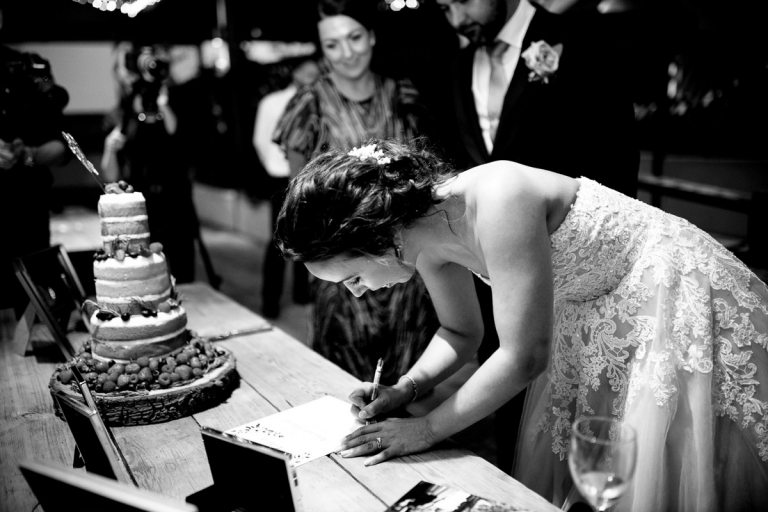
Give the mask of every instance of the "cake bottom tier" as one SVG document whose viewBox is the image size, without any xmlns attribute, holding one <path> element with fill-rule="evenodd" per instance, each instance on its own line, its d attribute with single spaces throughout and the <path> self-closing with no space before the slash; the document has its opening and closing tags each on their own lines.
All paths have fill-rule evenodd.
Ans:
<svg viewBox="0 0 768 512">
<path fill-rule="evenodd" d="M 160 423 L 188 416 L 213 407 L 225 401 L 239 385 L 239 375 L 236 370 L 235 356 L 222 347 L 216 347 L 218 354 L 216 367 L 200 378 L 181 385 L 149 391 L 109 393 L 91 392 L 104 422 L 108 426 L 130 426 Z M 51 378 L 49 386 L 52 395 L 62 392 L 84 403 L 83 395 L 73 390 L 71 385 L 64 385 L 58 380 L 58 370 Z M 63 419 L 56 400 L 54 399 L 56 415 Z"/>
<path fill-rule="evenodd" d="M 179 348 L 185 345 L 189 339 L 189 330 L 183 329 L 166 337 L 160 337 L 154 340 L 118 341 L 108 341 L 100 340 L 94 337 L 92 343 L 92 354 L 95 359 L 104 361 L 113 360 L 119 363 L 124 363 L 129 362 L 143 356 L 150 357 L 160 357 L 166 355 Z"/>
</svg>

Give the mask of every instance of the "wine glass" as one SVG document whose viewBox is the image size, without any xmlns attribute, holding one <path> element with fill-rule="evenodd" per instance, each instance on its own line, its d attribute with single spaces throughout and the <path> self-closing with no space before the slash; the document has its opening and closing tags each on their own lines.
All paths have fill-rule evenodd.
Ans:
<svg viewBox="0 0 768 512">
<path fill-rule="evenodd" d="M 579 491 L 596 510 L 602 512 L 616 503 L 629 486 L 634 473 L 637 454 L 637 436 L 635 430 L 627 424 L 614 418 L 606 417 L 581 417 L 573 424 L 569 451 L 568 463 L 571 475 Z"/>
</svg>

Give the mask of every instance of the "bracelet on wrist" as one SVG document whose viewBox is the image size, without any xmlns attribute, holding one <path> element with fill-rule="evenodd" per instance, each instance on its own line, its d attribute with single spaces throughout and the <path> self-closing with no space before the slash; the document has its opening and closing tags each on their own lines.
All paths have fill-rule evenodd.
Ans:
<svg viewBox="0 0 768 512">
<path fill-rule="evenodd" d="M 411 382 L 413 390 L 413 396 L 409 403 L 413 402 L 417 399 L 418 395 L 418 386 L 415 380 L 411 377 L 407 375 L 403 375 L 399 378 L 402 379 L 404 378 L 407 379 Z"/>
</svg>

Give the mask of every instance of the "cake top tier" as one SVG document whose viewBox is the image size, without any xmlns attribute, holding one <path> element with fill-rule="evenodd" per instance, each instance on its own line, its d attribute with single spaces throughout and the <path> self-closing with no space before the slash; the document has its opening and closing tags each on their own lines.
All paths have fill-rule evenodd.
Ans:
<svg viewBox="0 0 768 512">
<path fill-rule="evenodd" d="M 98 204 L 98 210 L 101 218 L 109 217 L 146 215 L 146 202 L 142 193 L 138 192 L 115 194 L 104 194 L 100 196 Z"/>
<path fill-rule="evenodd" d="M 99 197 L 98 207 L 104 251 L 109 256 L 115 255 L 119 249 L 129 254 L 139 254 L 148 253 L 150 238 L 149 226 L 145 199 L 142 193 L 133 191 L 132 187 L 110 184 L 106 186 L 107 193 Z"/>
</svg>

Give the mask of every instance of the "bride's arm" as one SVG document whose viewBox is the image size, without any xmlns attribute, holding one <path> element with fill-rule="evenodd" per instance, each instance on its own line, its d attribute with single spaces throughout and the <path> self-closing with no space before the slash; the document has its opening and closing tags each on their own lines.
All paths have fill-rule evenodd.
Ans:
<svg viewBox="0 0 768 512">
<path fill-rule="evenodd" d="M 546 222 L 546 205 L 534 186 L 530 186 L 525 175 L 507 173 L 479 186 L 479 197 L 475 230 L 493 286 L 493 302 L 500 347 L 453 396 L 423 418 L 389 420 L 364 427 L 348 437 L 346 455 L 374 455 L 365 464 L 374 464 L 393 457 L 424 450 L 488 415 L 518 393 L 545 370 L 548 359 L 552 326 L 553 292 L 550 248 Z M 432 356 L 428 362 L 426 353 L 413 368 L 424 378 L 433 379 L 452 363 L 450 359 L 440 360 Z M 442 299 L 456 307 L 457 300 L 439 293 L 435 305 L 441 320 L 446 311 Z M 365 446 L 379 437 L 385 450 L 378 454 L 366 451 Z M 425 274 L 425 281 L 430 289 L 429 276 Z"/>
<path fill-rule="evenodd" d="M 407 373 L 417 384 L 419 396 L 424 394 L 461 368 L 475 355 L 483 337 L 483 323 L 474 285 L 470 271 L 454 263 L 434 263 L 420 259 L 418 266 L 438 316 L 440 326 L 422 355 Z M 395 409 L 413 400 L 415 391 L 411 381 L 402 378 L 396 384 L 379 392 L 379 400 L 369 405 L 370 384 L 365 384 L 354 391 L 349 397 L 353 405 L 353 413 L 364 419 Z"/>
</svg>

